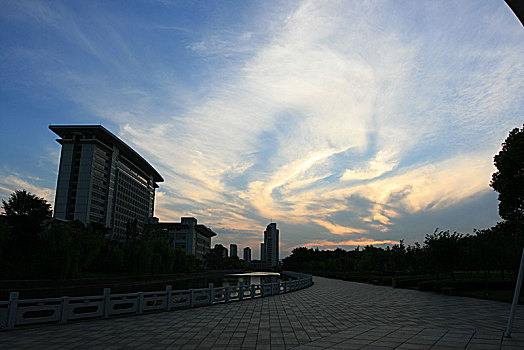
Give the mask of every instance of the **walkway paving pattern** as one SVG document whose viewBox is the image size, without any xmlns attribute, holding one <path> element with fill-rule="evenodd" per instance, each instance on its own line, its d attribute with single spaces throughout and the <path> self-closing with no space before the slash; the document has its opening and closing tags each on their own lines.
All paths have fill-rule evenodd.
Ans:
<svg viewBox="0 0 524 350">
<path fill-rule="evenodd" d="M 503 334 L 509 313 L 510 304 L 385 287 L 314 277 L 315 284 L 310 288 L 282 295 L 219 305 L 135 316 L 18 329 L 0 333 L 0 349 L 49 348 L 107 349 L 112 348 L 139 349 L 291 349 L 466 349 L 524 349 L 524 306 L 518 306 L 511 339 L 504 338 Z"/>
</svg>

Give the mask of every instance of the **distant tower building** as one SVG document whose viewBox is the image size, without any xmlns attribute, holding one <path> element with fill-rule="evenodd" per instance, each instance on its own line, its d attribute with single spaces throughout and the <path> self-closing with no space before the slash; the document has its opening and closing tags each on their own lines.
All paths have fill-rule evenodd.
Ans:
<svg viewBox="0 0 524 350">
<path fill-rule="evenodd" d="M 270 223 L 264 232 L 265 261 L 267 267 L 271 268 L 278 265 L 279 261 L 279 231 L 276 226 L 276 223 Z"/>
<path fill-rule="evenodd" d="M 251 251 L 250 247 L 245 247 L 243 250 L 243 260 L 247 262 L 251 262 Z"/>
<path fill-rule="evenodd" d="M 230 244 L 230 257 L 238 257 L 237 250 L 237 245 L 235 244 Z"/>
<path fill-rule="evenodd" d="M 54 217 L 65 220 L 78 220 L 84 223 L 98 223 L 110 228 L 112 239 L 122 240 L 126 238 L 126 225 L 136 222 L 138 234 L 142 232 L 144 224 L 153 216 L 155 193 L 158 182 L 163 182 L 161 175 L 143 158 L 139 154 L 117 137 L 100 125 L 52 125 L 48 128 L 62 138 L 56 140 L 62 145 L 55 200 Z"/>
<path fill-rule="evenodd" d="M 264 266 L 265 266 L 266 258 L 265 245 L 266 244 L 262 243 L 260 245 L 260 257 L 261 265 Z"/>
</svg>

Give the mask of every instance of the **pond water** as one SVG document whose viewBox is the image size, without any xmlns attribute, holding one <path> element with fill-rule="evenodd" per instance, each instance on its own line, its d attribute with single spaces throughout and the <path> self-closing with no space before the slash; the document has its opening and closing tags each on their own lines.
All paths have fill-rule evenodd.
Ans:
<svg viewBox="0 0 524 350">
<path fill-rule="evenodd" d="M 283 281 L 289 279 L 288 276 L 282 275 L 278 273 L 266 272 L 251 272 L 253 273 L 230 274 L 224 276 L 222 280 L 220 285 L 215 286 L 237 286 L 241 282 L 245 285 L 257 284 L 266 283 L 273 283 L 279 280 Z"/>
<path fill-rule="evenodd" d="M 175 281 L 171 282 L 173 290 L 208 288 L 209 283 L 213 283 L 214 287 L 237 286 L 241 282 L 245 285 L 277 282 L 278 280 L 285 281 L 295 279 L 291 277 L 283 274 L 271 272 L 249 272 L 251 273 L 230 274 L 211 277 L 202 277 L 194 279 L 181 281 Z"/>
</svg>

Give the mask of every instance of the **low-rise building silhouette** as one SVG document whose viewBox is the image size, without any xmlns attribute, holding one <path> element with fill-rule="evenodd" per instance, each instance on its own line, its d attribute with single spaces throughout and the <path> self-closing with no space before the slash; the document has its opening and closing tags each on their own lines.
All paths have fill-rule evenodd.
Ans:
<svg viewBox="0 0 524 350">
<path fill-rule="evenodd" d="M 215 246 L 214 248 L 218 256 L 220 256 L 224 258 L 227 258 L 228 256 L 228 249 L 226 248 L 221 244 L 215 244 Z"/>
<path fill-rule="evenodd" d="M 159 222 L 148 225 L 148 228 L 153 231 L 160 231 L 168 234 L 173 248 L 183 250 L 188 255 L 193 255 L 198 260 L 203 261 L 205 255 L 209 253 L 211 248 L 211 238 L 217 235 L 216 233 L 206 226 L 201 224 L 197 224 L 197 219 L 193 217 L 182 217 L 180 222 Z"/>
</svg>

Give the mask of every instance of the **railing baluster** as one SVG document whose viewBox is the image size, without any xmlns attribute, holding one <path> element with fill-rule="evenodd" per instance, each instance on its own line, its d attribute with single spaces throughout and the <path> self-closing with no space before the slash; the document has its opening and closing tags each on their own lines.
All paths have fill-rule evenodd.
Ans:
<svg viewBox="0 0 524 350">
<path fill-rule="evenodd" d="M 168 311 L 172 309 L 172 286 L 170 285 L 166 285 L 166 310 Z"/>
<path fill-rule="evenodd" d="M 8 307 L 8 316 L 6 328 L 9 330 L 9 329 L 13 329 L 16 323 L 17 311 L 19 292 L 11 292 L 10 295 Z"/>
<path fill-rule="evenodd" d="M 60 320 L 59 323 L 61 324 L 65 324 L 67 321 L 68 317 L 69 301 L 69 297 L 67 296 L 65 296 L 61 298 Z"/>
<path fill-rule="evenodd" d="M 103 314 L 104 316 L 103 317 L 107 319 L 109 317 L 110 313 L 111 309 L 110 311 L 111 304 L 110 306 L 110 299 L 111 289 L 109 288 L 104 288 L 103 291 Z"/>
</svg>

